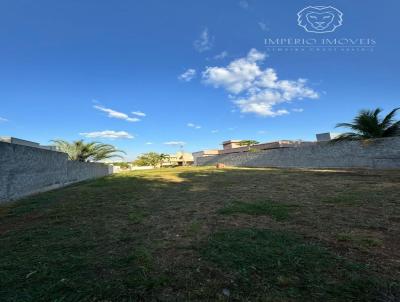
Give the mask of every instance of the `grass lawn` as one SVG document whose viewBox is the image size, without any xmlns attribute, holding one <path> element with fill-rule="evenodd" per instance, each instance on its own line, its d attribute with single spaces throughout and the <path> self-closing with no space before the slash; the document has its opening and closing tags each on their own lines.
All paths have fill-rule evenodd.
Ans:
<svg viewBox="0 0 400 302">
<path fill-rule="evenodd" d="M 0 301 L 141 301 L 145 300 L 182 301 L 210 300 L 233 301 L 400 301 L 400 171 L 359 171 L 256 169 L 217 169 L 204 167 L 127 172 L 33 196 L 17 202 L 0 206 Z"/>
</svg>

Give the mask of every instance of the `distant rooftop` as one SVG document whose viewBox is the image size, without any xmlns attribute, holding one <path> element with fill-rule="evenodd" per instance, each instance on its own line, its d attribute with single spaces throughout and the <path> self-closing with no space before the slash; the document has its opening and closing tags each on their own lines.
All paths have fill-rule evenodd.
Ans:
<svg viewBox="0 0 400 302">
<path fill-rule="evenodd" d="M 0 141 L 13 144 L 23 145 L 33 147 L 38 147 L 41 145 L 38 143 L 26 140 L 20 139 L 13 137 L 1 136 L 0 139 Z"/>
<path fill-rule="evenodd" d="M 242 141 L 243 140 L 228 140 L 221 143 L 224 144 L 222 145 L 233 143 L 238 143 Z"/>
<path fill-rule="evenodd" d="M 5 142 L 7 143 L 21 145 L 26 146 L 43 149 L 54 151 L 58 151 L 57 150 L 55 146 L 44 146 L 39 144 L 39 143 L 26 140 L 13 137 L 5 136 L 1 136 L 0 138 L 0 142 Z"/>
<path fill-rule="evenodd" d="M 337 137 L 340 134 L 336 133 L 326 132 L 327 133 L 322 133 L 316 134 L 316 138 L 318 142 L 325 141 L 329 141 Z"/>
</svg>

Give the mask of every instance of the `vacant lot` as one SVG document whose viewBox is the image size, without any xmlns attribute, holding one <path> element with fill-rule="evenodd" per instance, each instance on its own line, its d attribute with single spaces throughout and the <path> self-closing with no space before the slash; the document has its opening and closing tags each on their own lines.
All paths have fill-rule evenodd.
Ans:
<svg viewBox="0 0 400 302">
<path fill-rule="evenodd" d="M 140 172 L 128 172 L 34 196 L 16 203 L 0 206 L 0 301 L 80 301 L 199 300 L 314 301 L 399 301 L 400 257 L 400 172 L 249 169 L 180 168 Z"/>
</svg>

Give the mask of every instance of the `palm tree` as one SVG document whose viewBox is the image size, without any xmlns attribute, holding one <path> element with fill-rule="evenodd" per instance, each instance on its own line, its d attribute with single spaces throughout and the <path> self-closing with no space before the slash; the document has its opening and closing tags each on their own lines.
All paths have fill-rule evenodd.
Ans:
<svg viewBox="0 0 400 302">
<path fill-rule="evenodd" d="M 398 136 L 400 135 L 400 121 L 395 121 L 394 117 L 396 113 L 400 108 L 396 108 L 394 109 L 382 119 L 378 116 L 382 111 L 382 109 L 378 108 L 374 110 L 364 110 L 360 111 L 358 115 L 354 119 L 352 123 L 340 123 L 335 126 L 338 127 L 344 127 L 349 128 L 354 131 L 350 132 L 344 133 L 335 138 L 333 141 L 352 140 L 362 140 L 376 138 L 380 138 Z"/>
<path fill-rule="evenodd" d="M 126 154 L 124 151 L 116 149 L 115 147 L 109 144 L 105 144 L 97 142 L 92 142 L 86 143 L 82 140 L 73 141 L 71 143 L 64 140 L 52 140 L 59 151 L 67 153 L 70 160 L 74 160 L 83 162 L 90 161 L 98 161 L 110 158 L 117 157 L 122 158 L 122 156 L 116 153 L 121 153 Z"/>
</svg>

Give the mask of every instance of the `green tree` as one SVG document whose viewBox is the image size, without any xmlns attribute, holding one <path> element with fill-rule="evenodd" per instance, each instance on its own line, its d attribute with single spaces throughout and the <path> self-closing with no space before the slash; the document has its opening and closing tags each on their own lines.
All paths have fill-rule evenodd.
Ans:
<svg viewBox="0 0 400 302">
<path fill-rule="evenodd" d="M 383 118 L 379 116 L 383 109 L 378 108 L 374 110 L 364 110 L 360 111 L 358 115 L 353 119 L 352 123 L 340 123 L 335 126 L 338 127 L 344 127 L 348 128 L 352 130 L 351 132 L 344 133 L 340 135 L 333 140 L 334 142 L 338 141 L 349 140 L 361 140 L 377 138 L 391 137 L 400 135 L 400 121 L 395 121 L 395 117 L 396 113 L 400 108 L 395 108 L 388 114 Z"/>
<path fill-rule="evenodd" d="M 255 140 L 243 140 L 238 143 L 241 146 L 250 146 L 254 145 L 259 144 L 259 142 Z"/>
<path fill-rule="evenodd" d="M 250 151 L 252 145 L 256 145 L 260 143 L 259 142 L 255 140 L 243 140 L 238 143 L 241 146 L 246 146 L 248 147 L 248 151 Z"/>
<path fill-rule="evenodd" d="M 160 161 L 160 165 L 162 168 L 164 161 L 169 160 L 170 156 L 167 154 L 161 153 L 159 156 Z"/>
<path fill-rule="evenodd" d="M 158 167 L 162 165 L 162 161 L 166 158 L 166 155 L 164 154 L 160 154 L 156 152 L 149 152 L 141 155 L 133 162 L 134 165 L 141 166 L 149 166 Z"/>
<path fill-rule="evenodd" d="M 127 154 L 124 151 L 116 149 L 115 147 L 109 144 L 105 144 L 97 142 L 91 142 L 87 143 L 81 140 L 70 142 L 63 140 L 54 140 L 52 141 L 59 151 L 67 153 L 70 160 L 74 160 L 83 162 L 94 161 L 98 161 L 115 157 L 122 158 L 122 157 L 119 153 Z"/>
</svg>

